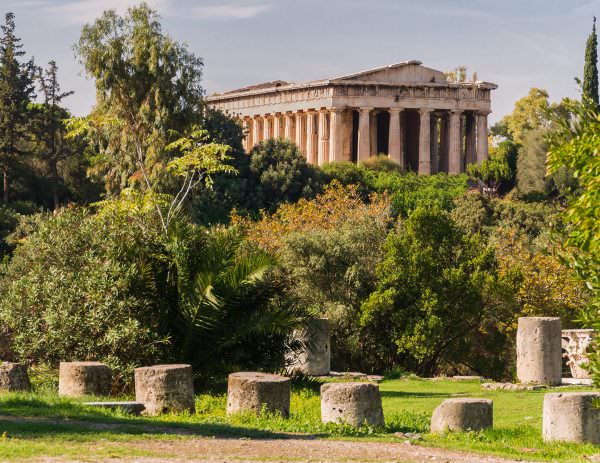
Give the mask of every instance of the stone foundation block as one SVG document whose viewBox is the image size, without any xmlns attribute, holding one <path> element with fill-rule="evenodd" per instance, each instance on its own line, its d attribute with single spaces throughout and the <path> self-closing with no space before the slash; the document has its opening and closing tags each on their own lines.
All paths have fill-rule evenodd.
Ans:
<svg viewBox="0 0 600 463">
<path fill-rule="evenodd" d="M 227 407 L 227 414 L 244 413 L 254 413 L 258 415 L 264 410 L 270 413 L 278 413 L 285 417 L 289 417 L 290 403 L 290 379 L 277 375 L 254 372 L 240 372 L 230 374 L 228 378 Z"/>
<path fill-rule="evenodd" d="M 538 384 L 557 385 L 561 383 L 562 374 L 561 325 L 560 318 L 551 317 L 522 317 L 518 320 L 517 343 L 517 376 L 520 382 Z"/>
<path fill-rule="evenodd" d="M 26 365 L 15 363 L 0 363 L 0 391 L 12 392 L 25 391 L 31 391 L 31 386 Z"/>
<path fill-rule="evenodd" d="M 292 336 L 295 340 L 299 341 L 304 346 L 298 351 L 291 352 L 287 354 L 288 367 L 289 372 L 297 371 L 312 376 L 318 376 L 329 375 L 330 371 L 330 329 L 328 319 L 313 319 L 308 322 L 306 327 L 301 329 L 295 330 Z"/>
<path fill-rule="evenodd" d="M 323 422 L 344 422 L 354 426 L 361 426 L 365 423 L 372 426 L 385 426 L 384 417 L 382 407 L 382 403 L 378 385 L 372 383 L 352 382 L 346 383 L 329 383 L 321 386 L 321 418 Z"/>
<path fill-rule="evenodd" d="M 112 381 L 112 370 L 105 364 L 98 362 L 61 362 L 59 368 L 59 395 L 72 397 L 91 396 L 109 396 L 111 391 Z"/>
<path fill-rule="evenodd" d="M 544 395 L 543 414 L 543 437 L 545 441 L 566 441 L 571 442 L 600 444 L 600 410 L 595 406 L 594 402 L 600 399 L 600 393 L 590 392 L 568 392 L 566 393 L 549 393 Z"/>
<path fill-rule="evenodd" d="M 493 404 L 492 400 L 483 399 L 461 398 L 456 399 L 448 399 L 435 409 L 432 416 L 430 429 L 432 433 L 442 433 L 448 431 L 477 431 L 493 427 Z"/>
<path fill-rule="evenodd" d="M 163 413 L 188 411 L 192 414 L 195 410 L 194 393 L 192 375 L 192 366 L 185 364 L 172 364 L 170 365 L 158 365 L 146 367 L 136 368 L 134 372 L 136 401 L 143 403 L 148 415 L 157 415 Z"/>
</svg>

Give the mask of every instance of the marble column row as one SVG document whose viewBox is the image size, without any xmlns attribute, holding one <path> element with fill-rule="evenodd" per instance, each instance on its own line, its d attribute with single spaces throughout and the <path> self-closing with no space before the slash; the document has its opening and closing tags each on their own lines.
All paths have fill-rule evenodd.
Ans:
<svg viewBox="0 0 600 463">
<path fill-rule="evenodd" d="M 465 170 L 465 164 L 475 162 L 480 163 L 488 157 L 488 136 L 487 112 L 464 112 L 460 110 L 438 111 L 431 109 L 418 109 L 419 119 L 418 150 L 418 172 L 425 175 L 441 171 L 456 174 Z M 352 133 L 351 118 L 344 117 L 344 108 L 323 109 L 272 115 L 268 114 L 244 119 L 244 125 L 246 136 L 244 143 L 247 151 L 260 142 L 272 138 L 283 138 L 294 142 L 310 163 L 322 165 L 329 162 L 346 160 L 350 154 L 344 152 L 350 145 L 346 139 Z M 377 121 L 373 111 L 383 111 L 372 107 L 345 108 L 358 111 L 358 126 L 357 161 L 361 162 L 375 154 L 377 141 Z M 389 108 L 389 125 L 388 154 L 391 159 L 403 166 L 406 165 L 403 136 L 405 132 L 402 122 L 403 108 Z"/>
<path fill-rule="evenodd" d="M 344 133 L 343 109 L 335 109 L 314 110 L 292 113 L 278 114 L 272 115 L 268 114 L 244 119 L 244 130 L 246 134 L 244 141 L 244 148 L 248 151 L 262 141 L 273 138 L 287 139 L 295 143 L 306 158 L 309 163 L 322 165 L 328 162 L 343 160 L 341 155 L 343 151 Z"/>
</svg>

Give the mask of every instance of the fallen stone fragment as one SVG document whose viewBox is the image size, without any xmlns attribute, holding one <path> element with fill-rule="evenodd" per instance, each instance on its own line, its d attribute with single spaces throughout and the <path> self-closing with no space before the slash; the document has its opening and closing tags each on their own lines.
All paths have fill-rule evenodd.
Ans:
<svg viewBox="0 0 600 463">
<path fill-rule="evenodd" d="M 31 390 L 31 386 L 26 365 L 15 363 L 0 363 L 0 391 L 13 392 L 19 392 L 21 391 L 26 392 Z"/>
<path fill-rule="evenodd" d="M 493 401 L 486 399 L 461 398 L 459 399 L 448 399 L 435 409 L 432 416 L 430 429 L 432 433 L 442 433 L 448 431 L 478 431 L 493 427 Z"/>
</svg>

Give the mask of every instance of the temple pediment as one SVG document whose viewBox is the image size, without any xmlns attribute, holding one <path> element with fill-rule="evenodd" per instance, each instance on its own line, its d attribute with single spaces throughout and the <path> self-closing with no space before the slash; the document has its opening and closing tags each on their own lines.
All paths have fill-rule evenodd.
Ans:
<svg viewBox="0 0 600 463">
<path fill-rule="evenodd" d="M 422 66 L 420 61 L 412 60 L 360 72 L 335 78 L 330 80 L 332 83 L 353 81 L 362 82 L 370 82 L 400 84 L 401 85 L 436 83 L 441 84 L 446 84 L 447 80 L 443 72 Z"/>
</svg>

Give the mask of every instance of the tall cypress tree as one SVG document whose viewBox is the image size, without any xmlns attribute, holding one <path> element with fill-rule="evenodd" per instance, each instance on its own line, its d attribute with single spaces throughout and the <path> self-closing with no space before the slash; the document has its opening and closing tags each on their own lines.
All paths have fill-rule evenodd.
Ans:
<svg viewBox="0 0 600 463">
<path fill-rule="evenodd" d="M 583 89 L 583 94 L 598 106 L 599 102 L 599 90 L 598 73 L 597 64 L 598 60 L 597 49 L 598 44 L 595 24 L 596 22 L 596 17 L 594 17 L 593 28 L 592 32 L 588 38 L 586 46 L 584 74 Z"/>
<path fill-rule="evenodd" d="M 0 27 L 2 34 L 0 38 L 0 165 L 3 177 L 3 199 L 6 204 L 9 199 L 9 171 L 21 153 L 19 148 L 26 131 L 28 105 L 33 97 L 34 88 L 33 81 L 35 68 L 32 60 L 22 64 L 19 59 L 25 54 L 19 39 L 15 35 L 14 13 L 6 13 L 6 23 Z"/>
</svg>

